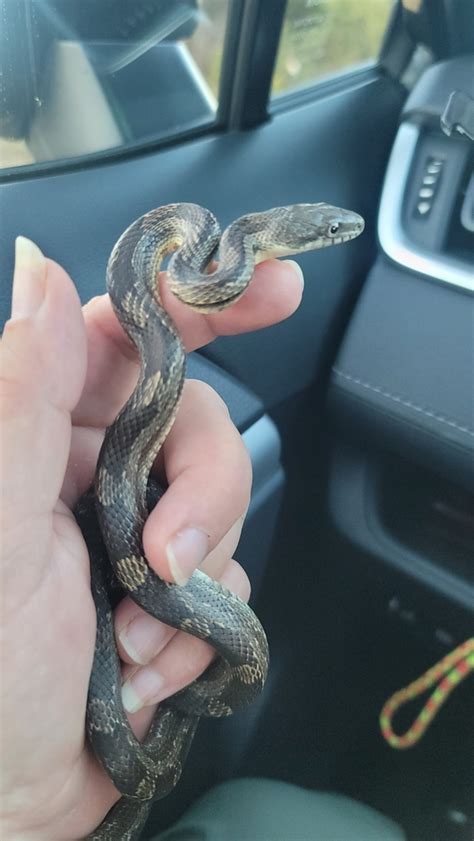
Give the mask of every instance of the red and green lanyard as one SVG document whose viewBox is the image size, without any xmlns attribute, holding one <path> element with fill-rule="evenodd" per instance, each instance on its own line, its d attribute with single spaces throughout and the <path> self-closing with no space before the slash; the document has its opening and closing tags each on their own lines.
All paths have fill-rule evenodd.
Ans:
<svg viewBox="0 0 474 841">
<path fill-rule="evenodd" d="M 398 749 L 405 749 L 415 745 L 423 735 L 441 707 L 445 702 L 455 687 L 463 681 L 474 668 L 474 636 L 462 644 L 427 671 L 419 678 L 404 688 L 393 694 L 385 704 L 380 715 L 380 725 L 383 736 L 392 747 Z M 392 720 L 395 713 L 402 705 L 420 695 L 437 683 L 436 687 L 411 727 L 403 734 L 399 736 L 394 733 L 392 726 Z"/>
</svg>

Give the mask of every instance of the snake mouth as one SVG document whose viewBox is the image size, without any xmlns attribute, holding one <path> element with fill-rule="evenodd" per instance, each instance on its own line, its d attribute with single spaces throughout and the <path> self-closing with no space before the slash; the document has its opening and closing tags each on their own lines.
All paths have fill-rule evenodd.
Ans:
<svg viewBox="0 0 474 841">
<path fill-rule="evenodd" d="M 350 241 L 356 237 L 361 233 L 361 230 L 357 230 L 356 232 L 344 234 L 338 237 L 331 239 L 330 242 L 324 244 L 332 245 L 341 244 Z"/>
<path fill-rule="evenodd" d="M 310 243 L 306 248 L 293 252 L 294 253 L 301 253 L 302 251 L 319 250 L 331 246 L 348 242 L 359 236 L 363 232 L 363 225 L 356 229 L 334 236 L 328 237 L 324 236 Z"/>
</svg>

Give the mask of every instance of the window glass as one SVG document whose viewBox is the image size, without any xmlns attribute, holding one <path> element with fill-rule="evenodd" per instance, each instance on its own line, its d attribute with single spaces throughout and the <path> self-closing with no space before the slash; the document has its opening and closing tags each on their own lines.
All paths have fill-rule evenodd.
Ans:
<svg viewBox="0 0 474 841">
<path fill-rule="evenodd" d="M 321 79 L 361 65 L 377 58 L 393 4 L 393 0 L 288 0 L 286 13 L 272 85 L 272 95 L 283 94 L 300 87 L 309 85 Z"/>
<path fill-rule="evenodd" d="M 0 168 L 72 158 L 175 135 L 215 121 L 223 47 L 229 0 L 20 0 L 0 0 L 2 24 L 0 34 Z"/>
</svg>

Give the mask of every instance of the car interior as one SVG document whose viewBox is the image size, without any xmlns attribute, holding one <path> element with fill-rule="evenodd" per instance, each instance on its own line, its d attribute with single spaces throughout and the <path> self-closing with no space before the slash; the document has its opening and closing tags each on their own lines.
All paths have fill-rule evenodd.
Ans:
<svg viewBox="0 0 474 841">
<path fill-rule="evenodd" d="M 470 0 L 126 0 L 1 0 L 0 65 L 0 147 L 1 323 L 8 319 L 15 236 L 27 235 L 70 272 L 83 302 L 105 291 L 105 268 L 113 243 L 133 220 L 152 208 L 174 202 L 193 202 L 212 210 L 223 228 L 242 214 L 299 202 L 327 202 L 362 214 L 366 231 L 352 242 L 296 257 L 306 276 L 303 303 L 290 319 L 267 330 L 219 339 L 188 357 L 188 375 L 208 382 L 223 397 L 250 453 L 254 472 L 252 500 L 236 556 L 251 577 L 253 606 L 270 639 L 271 668 L 264 692 L 252 707 L 228 719 L 201 722 L 179 785 L 152 810 L 143 838 L 166 829 L 201 795 L 223 780 L 257 776 L 289 782 L 307 789 L 345 794 L 392 819 L 411 841 L 471 841 L 474 836 L 474 744 L 472 678 L 457 687 L 419 741 L 407 750 L 394 750 L 380 733 L 379 714 L 388 698 L 473 635 L 474 608 L 474 13 Z M 414 699 L 395 719 L 397 733 L 409 728 L 429 695 Z"/>
</svg>

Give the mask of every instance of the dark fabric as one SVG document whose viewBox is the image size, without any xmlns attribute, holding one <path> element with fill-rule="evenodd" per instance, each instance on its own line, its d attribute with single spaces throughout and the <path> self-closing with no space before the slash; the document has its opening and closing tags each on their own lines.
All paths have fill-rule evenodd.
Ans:
<svg viewBox="0 0 474 841">
<path fill-rule="evenodd" d="M 192 807 L 173 827 L 156 837 L 153 841 L 405 841 L 405 834 L 394 822 L 364 805 L 338 794 L 309 791 L 286 783 L 264 779 L 243 779 L 220 784 L 198 800 Z"/>
</svg>

